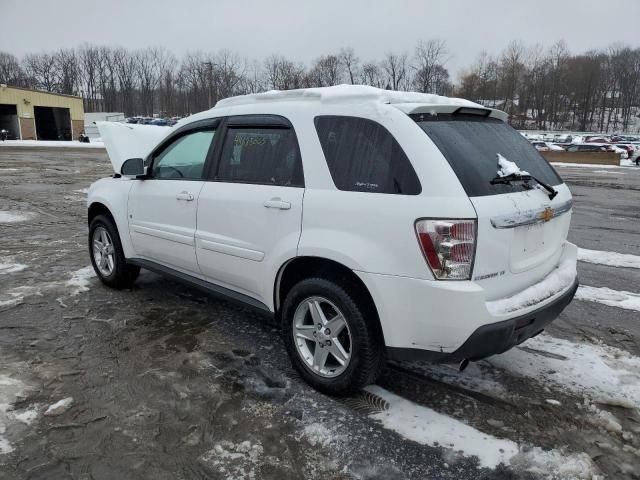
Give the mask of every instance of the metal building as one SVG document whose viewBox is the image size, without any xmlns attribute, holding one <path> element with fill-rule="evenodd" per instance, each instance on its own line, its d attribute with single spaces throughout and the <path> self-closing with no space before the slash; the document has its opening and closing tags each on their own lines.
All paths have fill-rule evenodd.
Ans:
<svg viewBox="0 0 640 480">
<path fill-rule="evenodd" d="M 39 140 L 76 140 L 84 128 L 84 111 L 82 98 L 74 96 L 58 94 L 9 86 L 0 83 L 0 129 L 5 129 L 9 132 L 8 139 Z"/>
</svg>

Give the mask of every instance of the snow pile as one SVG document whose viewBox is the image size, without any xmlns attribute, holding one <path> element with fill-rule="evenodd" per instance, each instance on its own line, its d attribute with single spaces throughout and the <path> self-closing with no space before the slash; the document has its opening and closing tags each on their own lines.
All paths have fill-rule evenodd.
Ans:
<svg viewBox="0 0 640 480">
<path fill-rule="evenodd" d="M 591 423 L 608 431 L 614 433 L 622 433 L 623 429 L 619 421 L 612 413 L 605 410 L 602 410 L 592 404 L 588 404 L 588 409 L 591 413 L 590 419 Z"/>
<path fill-rule="evenodd" d="M 218 101 L 215 108 L 252 103 L 263 101 L 271 101 L 315 99 L 324 102 L 343 102 L 348 101 L 355 102 L 374 101 L 380 103 L 416 103 L 432 105 L 452 105 L 479 108 L 485 108 L 478 104 L 464 99 L 447 97 L 431 94 L 412 92 L 406 92 L 386 90 L 364 85 L 347 85 L 343 84 L 334 86 L 286 90 L 272 90 L 262 93 L 243 95 L 228 98 Z"/>
<path fill-rule="evenodd" d="M 623 350 L 608 346 L 583 343 L 576 343 L 542 334 L 528 340 L 523 344 L 527 349 L 515 348 L 502 354 L 490 357 L 486 361 L 495 367 L 517 375 L 542 381 L 578 395 L 585 395 L 597 402 L 634 408 L 640 408 L 640 359 Z"/>
<path fill-rule="evenodd" d="M 615 171 L 605 170 L 595 170 L 591 173 L 605 174 L 624 175 L 626 175 L 626 173 L 624 172 Z"/>
<path fill-rule="evenodd" d="M 312 446 L 318 446 L 327 447 L 333 443 L 338 439 L 335 433 L 325 426 L 317 422 L 304 426 L 304 435 Z"/>
<path fill-rule="evenodd" d="M 16 400 L 24 395 L 27 390 L 27 386 L 22 381 L 8 376 L 4 374 L 0 374 L 0 455 L 10 453 L 13 449 L 5 435 L 9 426 L 16 420 L 16 416 L 11 407 Z M 27 418 L 22 419 L 18 419 L 24 423 Z"/>
<path fill-rule="evenodd" d="M 635 293 L 624 291 L 618 291 L 610 289 L 606 287 L 602 287 L 580 286 L 575 297 L 577 299 L 600 303 L 606 305 L 640 312 L 640 295 Z"/>
<path fill-rule="evenodd" d="M 499 177 L 505 177 L 511 175 L 529 175 L 529 173 L 525 171 L 520 169 L 515 163 L 508 160 L 502 155 L 499 153 L 497 153 L 498 163 L 499 168 L 497 172 Z"/>
<path fill-rule="evenodd" d="M 0 209 L 0 223 L 15 223 L 27 221 L 33 218 L 35 214 L 31 212 L 21 212 L 1 211 Z"/>
<path fill-rule="evenodd" d="M 13 306 L 17 305 L 23 302 L 25 297 L 34 296 L 42 296 L 44 292 L 55 290 L 65 290 L 68 295 L 73 296 L 89 290 L 90 280 L 95 277 L 95 273 L 92 267 L 88 266 L 78 270 L 71 272 L 71 278 L 65 282 L 45 282 L 33 285 L 27 285 L 13 288 L 2 293 L 0 297 L 0 307 Z"/>
<path fill-rule="evenodd" d="M 461 451 L 468 456 L 477 456 L 482 467 L 494 468 L 501 463 L 508 464 L 509 459 L 518 453 L 518 448 L 516 444 L 508 440 L 502 440 L 481 432 L 457 420 L 439 413 L 398 396 L 376 385 L 365 388 L 370 392 L 388 401 L 389 409 L 381 412 L 373 413 L 369 416 L 381 422 L 384 427 L 395 431 L 404 437 L 424 445 L 439 446 Z"/>
<path fill-rule="evenodd" d="M 4 142 L 0 142 L 0 146 L 15 147 L 55 147 L 78 148 L 104 148 L 104 145 L 100 142 L 85 143 L 77 141 L 54 141 L 32 140 L 8 140 Z"/>
<path fill-rule="evenodd" d="M 68 397 L 57 402 L 49 406 L 44 413 L 45 416 L 57 416 L 62 414 L 69 410 L 72 406 L 74 401 L 72 397 Z"/>
<path fill-rule="evenodd" d="M 557 479 L 587 479 L 591 480 L 599 478 L 594 473 L 597 471 L 590 458 L 586 453 L 582 453 L 566 455 L 556 449 L 546 451 L 537 446 L 533 448 L 522 452 L 510 459 L 511 466 L 516 470 L 539 475 L 544 478 Z"/>
<path fill-rule="evenodd" d="M 370 414 L 370 417 L 381 422 L 384 427 L 395 431 L 407 439 L 426 445 L 450 448 L 467 456 L 476 456 L 481 467 L 494 468 L 500 464 L 509 465 L 530 472 L 537 472 L 562 478 L 590 478 L 595 472 L 594 467 L 587 455 L 583 453 L 579 454 L 565 455 L 556 450 L 544 451 L 537 447 L 522 452 L 517 443 L 506 439 L 500 439 L 480 431 L 460 421 L 402 398 L 374 384 L 366 389 L 389 403 L 389 410 Z"/>
<path fill-rule="evenodd" d="M 92 266 L 88 266 L 73 272 L 71 279 L 66 282 L 66 286 L 73 288 L 69 293 L 72 296 L 82 292 L 89 291 L 90 279 L 96 276 L 95 272 Z"/>
<path fill-rule="evenodd" d="M 0 275 L 6 274 L 10 274 L 19 272 L 27 268 L 27 265 L 16 263 L 5 263 L 0 260 Z M 5 260 L 10 262 L 13 259 L 5 258 Z"/>
<path fill-rule="evenodd" d="M 4 293 L 3 297 L 0 297 L 0 307 L 14 306 L 22 303 L 25 297 L 31 295 L 41 295 L 40 290 L 36 288 L 28 286 L 20 286 L 12 289 Z"/>
<path fill-rule="evenodd" d="M 510 297 L 487 302 L 486 303 L 487 308 L 491 315 L 502 315 L 525 308 L 543 301 L 565 290 L 573 285 L 577 275 L 575 263 L 571 260 L 565 260 L 561 264 L 539 283 L 535 284 L 520 292 Z"/>
<path fill-rule="evenodd" d="M 564 162 L 549 162 L 554 167 L 568 167 L 575 168 L 573 167 L 582 168 L 588 168 L 609 169 L 617 169 L 621 167 L 617 165 L 597 164 L 584 164 Z"/>
<path fill-rule="evenodd" d="M 614 252 L 591 250 L 582 248 L 578 248 L 577 259 L 581 261 L 597 264 L 617 267 L 640 268 L 640 256 L 625 254 Z"/>
<path fill-rule="evenodd" d="M 264 449 L 260 443 L 253 443 L 247 440 L 237 444 L 227 441 L 223 441 L 215 445 L 213 449 L 206 452 L 198 459 L 202 462 L 211 465 L 227 480 L 240 480 L 257 478 L 255 468 L 260 464 Z"/>
</svg>

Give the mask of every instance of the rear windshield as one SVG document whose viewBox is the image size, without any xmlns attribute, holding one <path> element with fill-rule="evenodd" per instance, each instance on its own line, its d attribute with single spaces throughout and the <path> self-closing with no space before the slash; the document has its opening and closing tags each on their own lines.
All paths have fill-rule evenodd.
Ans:
<svg viewBox="0 0 640 480">
<path fill-rule="evenodd" d="M 520 183 L 490 185 L 490 181 L 498 174 L 498 154 L 515 163 L 520 169 L 528 172 L 541 181 L 550 185 L 562 184 L 560 177 L 540 154 L 521 134 L 499 119 L 469 115 L 443 114 L 433 115 L 413 114 L 412 117 L 441 151 L 453 169 L 469 197 L 492 195 L 522 191 L 525 187 Z"/>
</svg>

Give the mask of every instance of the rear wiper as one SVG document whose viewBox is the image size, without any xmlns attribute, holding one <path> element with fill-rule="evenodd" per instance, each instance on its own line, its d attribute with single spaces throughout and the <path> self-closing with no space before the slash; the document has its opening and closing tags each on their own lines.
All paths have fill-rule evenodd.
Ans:
<svg viewBox="0 0 640 480">
<path fill-rule="evenodd" d="M 530 189 L 534 188 L 528 183 L 533 180 L 544 189 L 548 192 L 549 199 L 553 200 L 558 193 L 553 187 L 541 181 L 535 177 L 528 174 L 526 175 L 514 173 L 504 176 L 497 176 L 493 178 L 490 182 L 491 185 L 500 184 L 505 184 L 509 185 L 513 182 L 522 182 L 526 189 Z"/>
</svg>

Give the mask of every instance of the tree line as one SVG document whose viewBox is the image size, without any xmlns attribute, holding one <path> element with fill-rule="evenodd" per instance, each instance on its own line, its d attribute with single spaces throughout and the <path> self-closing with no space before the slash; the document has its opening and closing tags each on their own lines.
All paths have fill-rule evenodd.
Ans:
<svg viewBox="0 0 640 480">
<path fill-rule="evenodd" d="M 457 96 L 508 111 L 513 125 L 520 128 L 627 131 L 640 123 L 640 49 L 618 44 L 602 50 L 572 55 L 563 40 L 546 49 L 538 45 L 530 46 L 514 41 L 496 56 L 483 51 L 473 64 L 461 72 L 455 85 L 446 66 L 451 57 L 445 41 L 438 39 L 420 41 L 410 53 L 389 52 L 376 59 L 363 60 L 349 47 L 318 57 L 307 65 L 276 54 L 260 60 L 249 60 L 230 50 L 190 52 L 179 58 L 165 48 L 153 47 L 138 50 L 85 44 L 77 48 L 29 54 L 20 59 L 7 52 L 0 52 L 0 83 L 84 97 L 86 111 L 124 112 L 127 116 L 160 114 L 167 116 L 182 116 L 209 108 L 222 98 L 272 89 L 287 89 L 335 85 L 343 83 L 360 84 L 396 90 L 406 90 Z"/>
</svg>

